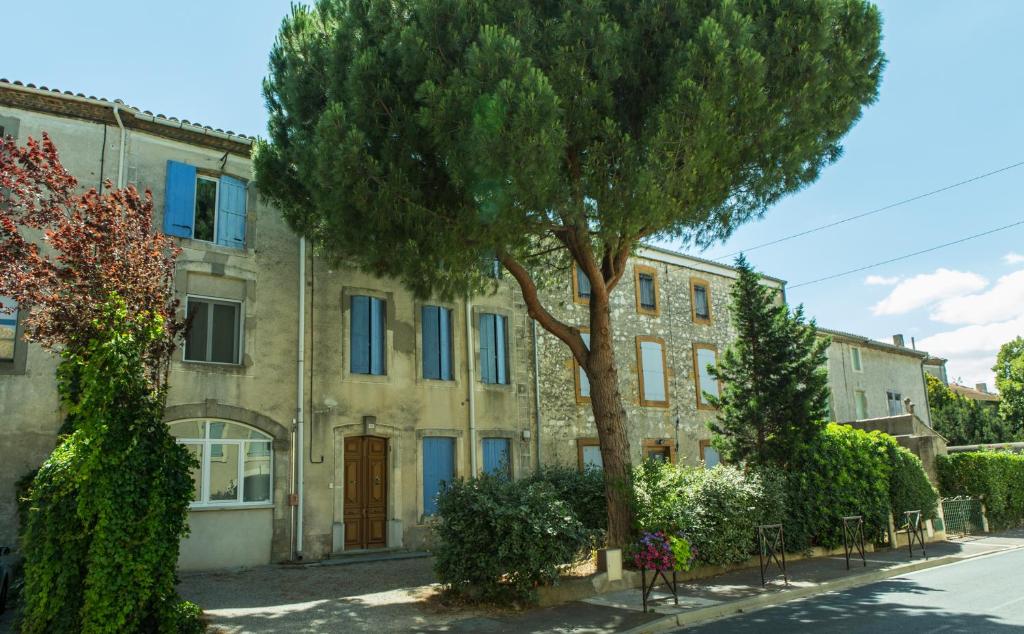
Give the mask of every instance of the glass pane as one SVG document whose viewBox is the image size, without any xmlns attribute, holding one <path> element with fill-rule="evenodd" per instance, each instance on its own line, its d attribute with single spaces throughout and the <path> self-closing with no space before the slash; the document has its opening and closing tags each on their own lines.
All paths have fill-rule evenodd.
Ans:
<svg viewBox="0 0 1024 634">
<path fill-rule="evenodd" d="M 647 401 L 666 401 L 664 371 L 662 349 L 661 344 L 654 342 L 641 342 L 641 349 L 643 380 L 643 398 Z"/>
<path fill-rule="evenodd" d="M 704 448 L 704 460 L 706 468 L 711 468 L 719 464 L 720 464 L 720 457 L 717 449 L 709 445 Z"/>
<path fill-rule="evenodd" d="M 579 375 L 580 396 L 586 398 L 590 398 L 590 387 L 589 378 L 585 371 L 582 367 L 577 367 L 577 371 Z M 581 333 L 581 338 L 589 351 L 590 346 L 590 333 Z"/>
<path fill-rule="evenodd" d="M 271 498 L 271 466 L 270 443 L 264 442 L 246 442 L 246 455 L 243 466 L 244 481 L 243 486 L 243 502 L 269 502 Z"/>
<path fill-rule="evenodd" d="M 698 362 L 700 386 L 703 393 L 707 393 L 717 397 L 719 394 L 719 388 L 717 380 L 708 372 L 708 366 L 717 365 L 716 354 L 713 350 L 703 349 L 698 349 Z"/>
<path fill-rule="evenodd" d="M 205 439 L 205 429 L 204 431 L 205 422 L 201 421 L 183 421 L 169 424 L 169 431 L 173 438 L 180 439 Z"/>
<path fill-rule="evenodd" d="M 237 349 L 238 345 L 238 306 L 233 304 L 213 304 L 213 319 L 211 361 L 223 363 L 238 363 Z"/>
<path fill-rule="evenodd" d="M 238 497 L 239 444 L 216 443 L 211 445 L 211 455 L 209 471 L 210 502 L 223 501 L 235 501 Z"/>
<path fill-rule="evenodd" d="M 263 433 L 240 424 L 223 421 L 211 421 L 211 438 L 227 439 L 254 440 L 270 441 L 270 437 Z"/>
<path fill-rule="evenodd" d="M 7 360 L 13 359 L 16 341 L 16 337 L 17 319 L 18 315 L 15 302 L 11 299 L 7 297 L 0 297 L 0 359 Z"/>
<path fill-rule="evenodd" d="M 209 303 L 196 300 L 188 300 L 187 314 L 190 321 L 190 328 L 186 339 L 185 356 L 186 360 L 201 361 L 207 361 L 208 319 Z"/>
<path fill-rule="evenodd" d="M 193 479 L 193 496 L 192 500 L 198 502 L 202 501 L 201 489 L 202 485 L 202 444 L 196 444 L 186 443 L 185 446 L 188 450 L 190 454 L 196 461 L 196 465 L 190 470 L 190 474 Z"/>
<path fill-rule="evenodd" d="M 584 468 L 592 468 L 603 469 L 603 460 L 601 455 L 599 446 L 583 446 L 583 464 Z"/>
<path fill-rule="evenodd" d="M 209 241 L 214 241 L 214 226 L 216 214 L 217 190 L 217 181 L 204 178 L 197 178 L 194 235 L 194 239 Z"/>
<path fill-rule="evenodd" d="M 654 290 L 654 281 L 652 276 L 647 274 L 640 274 L 639 278 L 640 282 L 640 289 L 641 307 L 652 310 L 656 308 L 656 302 Z"/>
<path fill-rule="evenodd" d="M 703 319 L 709 319 L 709 314 L 707 298 L 707 288 L 699 285 L 694 287 L 694 294 L 695 312 L 697 317 Z"/>
<path fill-rule="evenodd" d="M 581 269 L 577 268 L 577 285 L 579 298 L 589 298 L 591 294 L 591 284 L 589 278 Z"/>
</svg>

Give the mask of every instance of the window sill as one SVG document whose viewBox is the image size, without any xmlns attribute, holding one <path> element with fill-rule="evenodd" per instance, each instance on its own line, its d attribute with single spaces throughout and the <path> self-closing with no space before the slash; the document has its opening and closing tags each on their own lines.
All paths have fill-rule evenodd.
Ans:
<svg viewBox="0 0 1024 634">
<path fill-rule="evenodd" d="M 227 510 L 236 511 L 267 509 L 271 509 L 275 508 L 273 502 L 259 503 L 225 504 L 189 505 L 189 512 L 200 511 L 223 511 Z"/>
<path fill-rule="evenodd" d="M 230 247 L 203 240 L 192 238 L 179 238 L 178 239 L 182 247 L 221 253 L 228 255 L 240 255 L 246 257 L 250 255 L 250 250 L 248 245 L 241 248 Z"/>
</svg>

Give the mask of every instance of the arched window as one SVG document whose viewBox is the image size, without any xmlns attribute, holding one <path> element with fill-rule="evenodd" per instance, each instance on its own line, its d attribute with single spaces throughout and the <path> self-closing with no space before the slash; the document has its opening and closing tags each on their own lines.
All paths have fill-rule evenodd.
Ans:
<svg viewBox="0 0 1024 634">
<path fill-rule="evenodd" d="M 179 444 L 185 445 L 201 465 L 192 472 L 194 484 L 192 508 L 267 504 L 271 502 L 272 466 L 271 437 L 259 431 L 238 423 L 218 420 L 189 420 L 170 423 L 168 428 Z"/>
</svg>

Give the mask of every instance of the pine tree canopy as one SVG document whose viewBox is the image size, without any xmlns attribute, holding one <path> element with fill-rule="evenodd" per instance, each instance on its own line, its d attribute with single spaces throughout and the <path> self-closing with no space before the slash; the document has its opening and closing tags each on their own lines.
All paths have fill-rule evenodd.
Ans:
<svg viewBox="0 0 1024 634">
<path fill-rule="evenodd" d="M 778 290 L 762 284 L 761 278 L 741 255 L 737 260 L 739 276 L 733 287 L 730 307 L 736 338 L 724 352 L 716 366 L 709 366 L 709 371 L 723 384 L 720 397 L 706 396 L 718 410 L 717 421 L 708 425 L 716 435 L 716 444 L 728 461 L 785 464 L 825 426 L 828 408 L 827 338 L 818 336 L 814 320 L 806 323 L 801 306 L 791 312 L 782 301 Z"/>
<path fill-rule="evenodd" d="M 483 288 L 479 258 L 496 256 L 523 282 L 514 267 L 543 270 L 547 253 L 581 262 L 591 278 L 603 277 L 611 291 L 638 240 L 660 238 L 704 245 L 722 238 L 781 198 L 815 180 L 821 169 L 841 156 L 841 139 L 877 95 L 883 64 L 878 8 L 864 0 L 376 0 L 321 0 L 313 7 L 296 5 L 284 21 L 272 51 L 264 91 L 270 115 L 269 138 L 255 144 L 255 172 L 260 191 L 282 210 L 289 223 L 327 253 L 374 273 L 395 276 L 419 294 L 454 295 Z"/>
</svg>

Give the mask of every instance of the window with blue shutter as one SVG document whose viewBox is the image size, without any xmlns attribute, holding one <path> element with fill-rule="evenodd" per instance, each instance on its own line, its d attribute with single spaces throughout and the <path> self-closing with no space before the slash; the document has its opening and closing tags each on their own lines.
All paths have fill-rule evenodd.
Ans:
<svg viewBox="0 0 1024 634">
<path fill-rule="evenodd" d="M 164 233 L 168 235 L 187 238 L 191 238 L 193 234 L 196 199 L 196 167 L 175 161 L 168 161 L 166 178 L 164 226 Z"/>
<path fill-rule="evenodd" d="M 386 301 L 381 298 L 355 295 L 351 299 L 350 332 L 350 372 L 354 374 L 381 375 L 386 374 L 385 348 L 386 336 Z"/>
<path fill-rule="evenodd" d="M 481 313 L 479 319 L 480 355 L 480 373 L 482 382 L 488 384 L 508 384 L 507 317 L 503 315 Z"/>
<path fill-rule="evenodd" d="M 577 364 L 576 368 L 578 375 L 578 386 L 579 392 L 578 396 L 581 398 L 590 398 L 590 385 L 588 376 L 585 370 Z M 588 351 L 590 346 L 590 332 L 581 332 L 580 335 Z"/>
<path fill-rule="evenodd" d="M 18 344 L 16 334 L 17 336 L 18 313 L 17 304 L 12 298 L 0 296 L 0 360 L 5 361 L 12 361 L 15 357 L 15 351 Z"/>
<path fill-rule="evenodd" d="M 638 275 L 639 287 L 640 306 L 644 309 L 649 311 L 653 311 L 657 309 L 655 290 L 654 278 L 651 274 L 642 273 Z"/>
<path fill-rule="evenodd" d="M 509 438 L 484 438 L 482 442 L 483 452 L 483 466 L 484 472 L 492 475 L 509 477 L 511 479 L 512 474 L 511 463 L 511 444 Z"/>
<path fill-rule="evenodd" d="M 434 515 L 437 510 L 437 496 L 445 484 L 453 481 L 454 475 L 455 439 L 451 437 L 425 437 L 422 444 L 423 450 L 423 493 L 424 515 Z"/>
<path fill-rule="evenodd" d="M 435 306 L 423 306 L 421 312 L 422 342 L 422 367 L 424 379 L 445 380 L 453 380 L 452 356 L 452 313 L 451 309 Z"/>
<path fill-rule="evenodd" d="M 581 301 L 588 301 L 591 294 L 591 284 L 588 276 L 578 266 L 574 266 L 575 274 L 575 286 L 576 300 Z"/>
<path fill-rule="evenodd" d="M 222 176 L 220 180 L 216 226 L 217 230 L 216 243 L 223 246 L 241 249 L 245 247 L 246 216 L 246 184 L 241 180 L 228 176 Z"/>
</svg>

